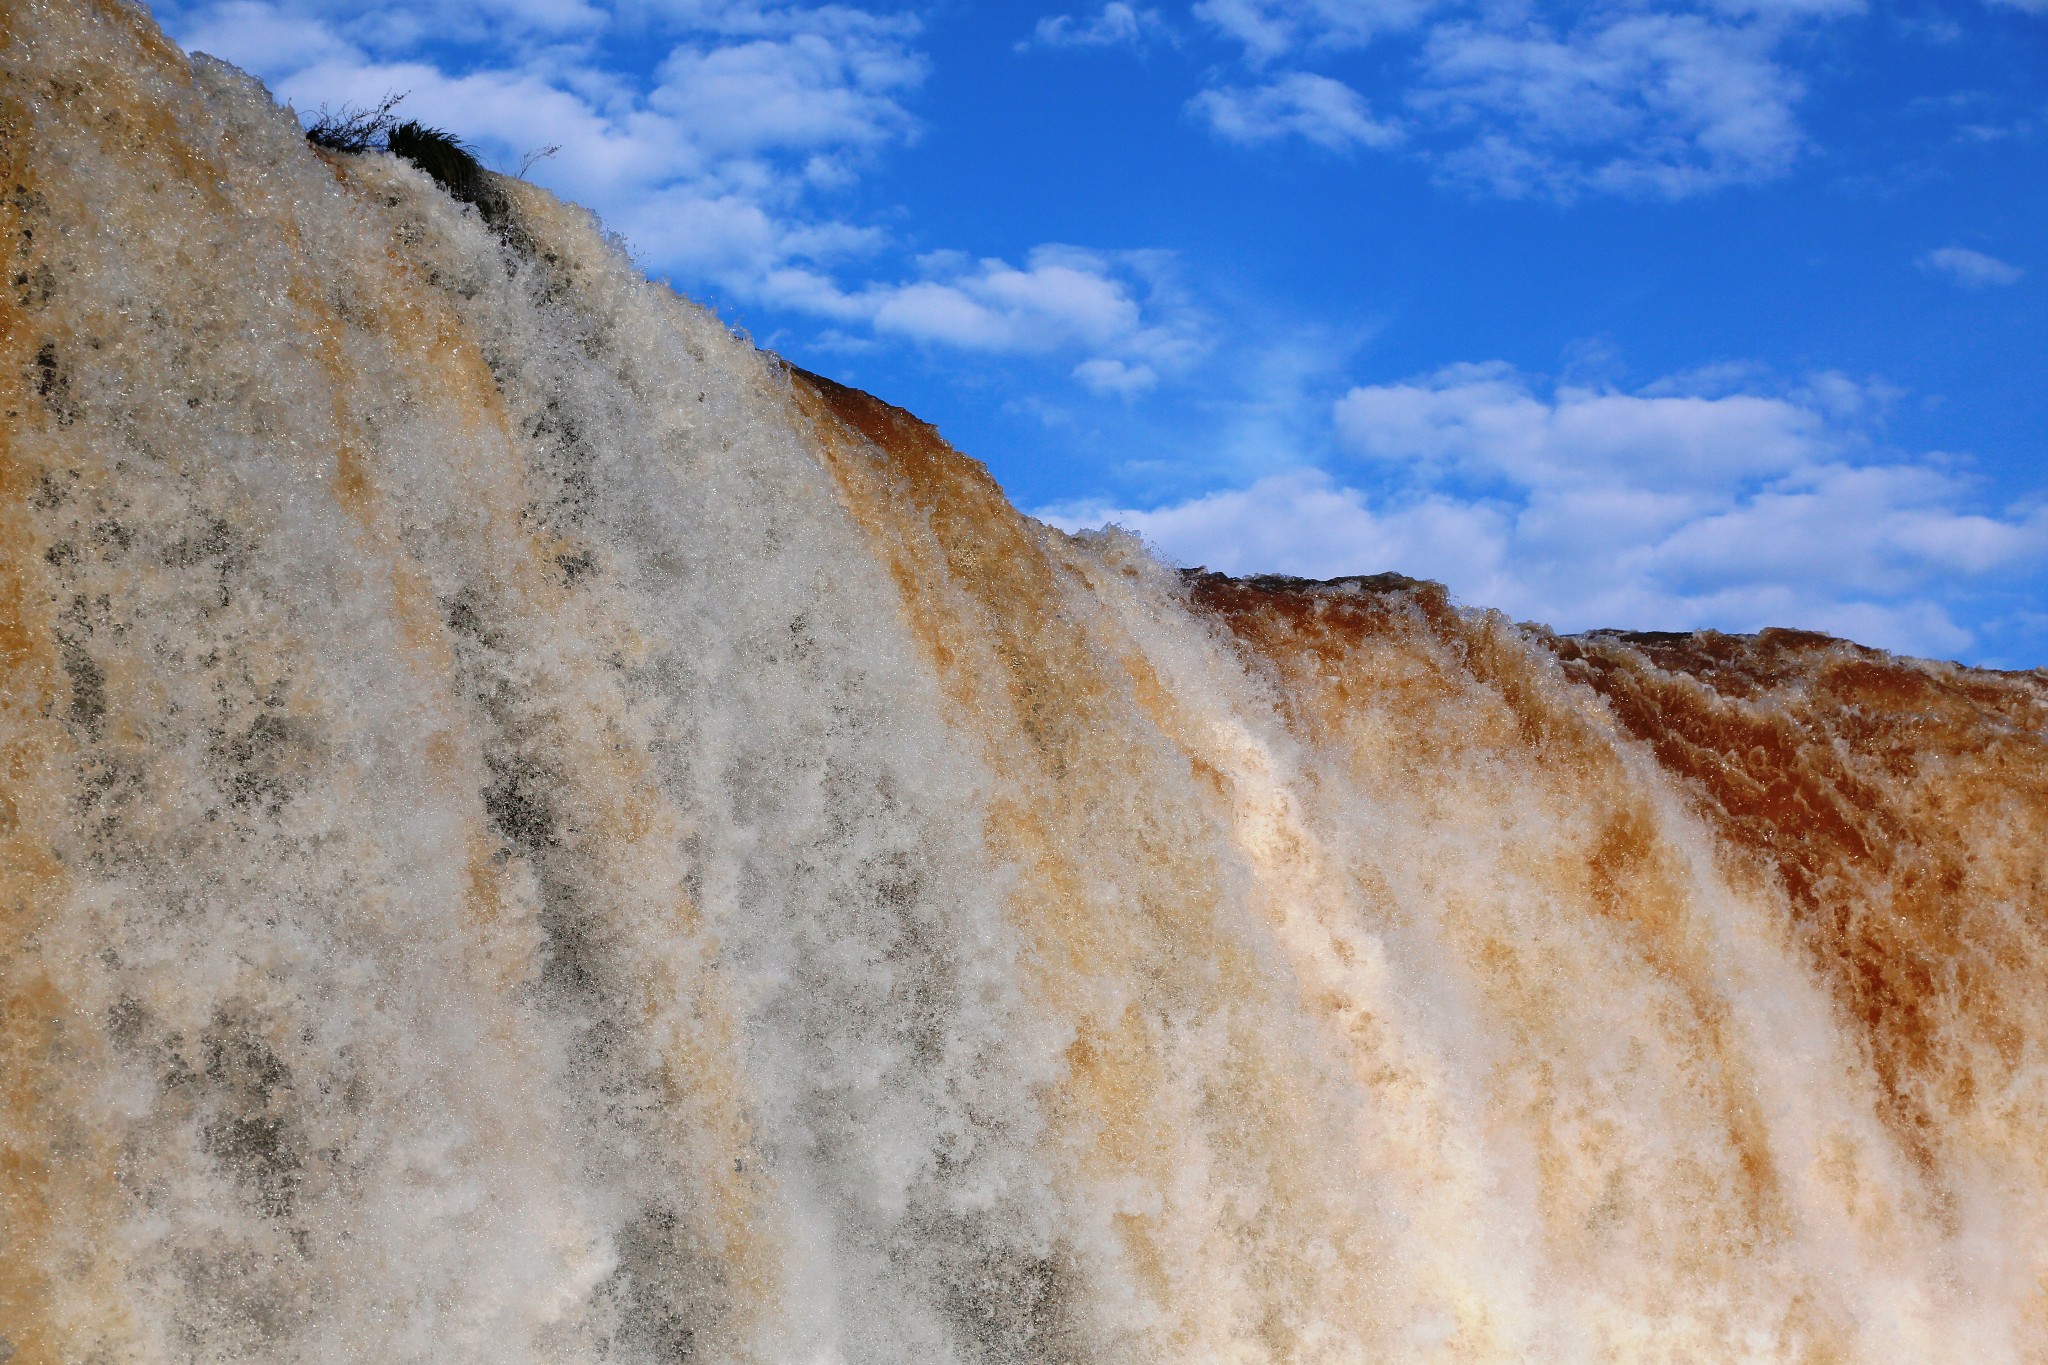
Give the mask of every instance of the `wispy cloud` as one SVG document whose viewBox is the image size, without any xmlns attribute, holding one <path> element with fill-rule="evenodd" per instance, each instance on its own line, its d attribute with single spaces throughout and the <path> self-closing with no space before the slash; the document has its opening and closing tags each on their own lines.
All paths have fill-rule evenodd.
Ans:
<svg viewBox="0 0 2048 1365">
<path fill-rule="evenodd" d="M 1728 391 L 1728 374 L 1681 376 L 1632 392 L 1546 385 L 1503 364 L 1461 365 L 1398 383 L 1352 387 L 1330 410 L 1341 457 L 1333 466 L 1287 468 L 1243 486 L 1148 508 L 1071 503 L 1045 512 L 1068 527 L 1113 520 L 1139 532 L 1176 559 L 1240 572 L 1279 571 L 1318 577 L 1392 569 L 1440 578 L 1462 597 L 1571 630 L 1599 626 L 1756 628 L 1768 624 L 1807 626 L 1914 653 L 1963 651 L 1973 639 L 1945 604 L 1958 592 L 2010 580 L 2048 563 L 2048 508 L 1983 509 L 1956 461 L 1889 450 L 1880 438 L 1887 390 L 1828 373 L 1797 385 Z"/>
<path fill-rule="evenodd" d="M 2011 285 L 2021 279 L 2025 272 L 2022 268 L 1986 254 L 1967 248 L 1952 246 L 1934 250 L 1919 259 L 1921 267 L 1966 288 Z"/>
<path fill-rule="evenodd" d="M 770 301 L 842 323 L 863 324 L 879 335 L 970 351 L 1026 355 L 1081 351 L 1089 357 L 1074 368 L 1072 376 L 1093 392 L 1128 396 L 1154 384 L 1161 373 L 1185 370 L 1206 348 L 1206 328 L 1199 312 L 1178 289 L 1170 256 L 1156 252 L 1106 252 L 1047 244 L 1031 251 L 1021 267 L 996 258 L 972 259 L 955 252 L 930 253 L 919 260 L 920 278 L 845 288 L 823 272 L 792 266 L 773 271 L 762 283 L 762 294 Z"/>
<path fill-rule="evenodd" d="M 1074 381 L 1089 393 L 1132 395 L 1184 363 L 1202 347 L 1200 321 L 1172 284 L 1170 259 L 1157 252 L 1102 252 L 1049 244 L 1029 252 L 1023 266 L 938 251 L 895 271 L 877 263 L 901 253 L 886 229 L 835 214 L 838 193 L 921 130 L 911 105 L 928 72 L 915 15 L 762 0 L 646 0 L 607 9 L 573 0 L 532 0 L 486 8 L 440 0 L 345 5 L 335 0 L 227 0 L 166 8 L 165 22 L 187 44 L 249 67 L 300 108 L 375 101 L 405 91 L 404 113 L 458 131 L 496 165 L 512 169 L 543 145 L 561 149 L 532 171 L 548 187 L 597 211 L 650 266 L 729 299 L 771 305 L 885 338 L 977 352 L 1065 356 Z M 1158 16 L 1112 3 L 1095 22 L 1146 29 Z M 604 61 L 604 44 L 653 45 L 658 57 L 635 65 Z"/>
<path fill-rule="evenodd" d="M 1424 46 L 1419 85 L 1409 94 L 1413 107 L 1445 128 L 1471 132 L 1472 141 L 1442 152 L 1438 166 L 1445 175 L 1509 197 L 1537 194 L 1565 197 L 1587 190 L 1647 193 L 1675 199 L 1730 183 L 1768 178 L 1789 168 L 1804 143 L 1793 109 L 1802 87 L 1769 56 L 1777 35 L 1767 24 L 1732 24 L 1697 15 L 1638 13 L 1557 36 L 1540 30 L 1507 31 L 1462 24 L 1436 30 Z"/>
<path fill-rule="evenodd" d="M 1648 3 L 1594 8 L 1496 0 L 1202 0 L 1195 13 L 1240 47 L 1245 67 L 1260 78 L 1251 86 L 1220 77 L 1192 101 L 1220 136 L 1243 143 L 1296 136 L 1323 146 L 1404 146 L 1448 182 L 1500 196 L 1569 199 L 1590 191 L 1677 198 L 1783 174 L 1807 145 L 1796 114 L 1804 85 L 1779 57 L 1789 40 L 1820 21 L 1858 12 L 1863 0 L 1752 0 L 1748 3 Z M 1375 90 L 1400 116 L 1369 119 L 1358 86 L 1311 69 L 1369 45 L 1382 52 Z"/>
<path fill-rule="evenodd" d="M 633 232 L 662 210 L 731 220 L 742 203 L 778 219 L 780 231 L 754 235 L 761 250 L 774 252 L 790 241 L 847 245 L 867 240 L 817 214 L 814 191 L 844 182 L 888 146 L 915 138 L 919 126 L 905 103 L 926 75 L 916 19 L 837 7 L 677 4 L 632 20 L 568 0 L 538 0 L 487 9 L 450 3 L 348 5 L 317 0 L 232 0 L 181 7 L 165 17 L 172 31 L 189 45 L 246 66 L 301 109 L 406 94 L 405 113 L 456 130 L 498 164 L 513 166 L 534 147 L 559 144 L 562 150 L 539 171 L 551 185 Z M 601 62 L 595 44 L 628 35 L 655 43 L 662 58 L 635 76 Z"/>
<path fill-rule="evenodd" d="M 1193 13 L 1242 46 L 1249 62 L 1258 67 L 1309 51 L 1334 51 L 1364 46 L 1381 35 L 1411 30 L 1432 13 L 1445 7 L 1441 0 L 1198 0 Z"/>
<path fill-rule="evenodd" d="M 1141 49 L 1156 41 L 1173 42 L 1173 32 L 1157 9 L 1137 7 L 1123 0 L 1109 0 L 1096 15 L 1086 19 L 1071 15 L 1046 16 L 1038 19 L 1031 36 L 1015 45 L 1021 52 L 1035 48 L 1098 48 L 1121 47 Z"/>
<path fill-rule="evenodd" d="M 1134 364 L 1107 357 L 1100 357 L 1079 363 L 1073 371 L 1074 377 L 1099 395 L 1129 398 L 1148 391 L 1156 385 L 1159 376 L 1152 366 L 1141 362 Z"/>
<path fill-rule="evenodd" d="M 1355 147 L 1386 147 L 1401 141 L 1402 133 L 1398 125 L 1373 118 L 1364 100 L 1351 88 L 1333 79 L 1307 72 L 1293 72 L 1254 88 L 1222 87 L 1203 91 L 1192 100 L 1189 107 L 1223 138 L 1243 144 L 1266 142 L 1293 135 L 1336 152 Z"/>
</svg>

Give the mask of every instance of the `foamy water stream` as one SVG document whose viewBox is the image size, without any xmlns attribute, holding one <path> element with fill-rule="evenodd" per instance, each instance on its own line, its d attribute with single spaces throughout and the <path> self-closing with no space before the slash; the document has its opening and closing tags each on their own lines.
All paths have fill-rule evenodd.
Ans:
<svg viewBox="0 0 2048 1365">
<path fill-rule="evenodd" d="M 783 365 L 635 270 L 586 214 L 511 180 L 499 230 L 401 160 L 320 153 L 250 77 L 176 49 L 120 0 L 0 3 L 0 228 L 8 255 L 0 361 L 0 1361 L 1523 1362 L 2048 1361 L 2048 681 L 1895 659 L 1809 636 L 1553 638 L 1392 577 L 1322 585 L 1181 575 L 1117 532 L 1074 539 L 1017 515 L 985 472 L 904 412 Z"/>
</svg>

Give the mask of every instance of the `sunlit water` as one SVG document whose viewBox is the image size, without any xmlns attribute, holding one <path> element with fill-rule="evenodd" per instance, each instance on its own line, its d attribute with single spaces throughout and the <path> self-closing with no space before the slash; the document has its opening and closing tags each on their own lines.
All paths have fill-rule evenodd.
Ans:
<svg viewBox="0 0 2048 1365">
<path fill-rule="evenodd" d="M 497 230 L 399 160 L 318 153 L 249 77 L 175 49 L 118 0 L 0 3 L 0 223 L 8 255 L 0 353 L 0 1361 L 2048 1361 L 2048 684 L 1890 658 L 1809 636 L 1556 639 L 1392 578 L 1323 585 L 1182 576 L 1116 533 L 1073 539 L 1017 515 L 984 472 L 907 414 L 785 367 L 634 269 L 586 215 L 514 181 Z"/>
</svg>

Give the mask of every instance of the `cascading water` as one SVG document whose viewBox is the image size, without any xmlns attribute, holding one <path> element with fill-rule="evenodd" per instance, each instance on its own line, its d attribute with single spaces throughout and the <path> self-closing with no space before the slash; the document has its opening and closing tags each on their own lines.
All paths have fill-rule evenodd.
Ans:
<svg viewBox="0 0 2048 1365">
<path fill-rule="evenodd" d="M 399 159 L 321 153 L 249 77 L 175 49 L 122 0 L 18 0 L 0 7 L 0 224 L 8 257 L 0 323 L 0 1345 L 2 1361 L 2044 1361 L 2048 1347 L 2048 679 L 1893 659 L 1815 636 L 1551 637 L 1393 577 L 1321 585 L 1176 574 L 1119 533 L 1071 538 L 1015 514 L 985 473 L 904 413 L 768 358 L 633 269 L 584 214 L 509 180 L 495 229 Z"/>
</svg>

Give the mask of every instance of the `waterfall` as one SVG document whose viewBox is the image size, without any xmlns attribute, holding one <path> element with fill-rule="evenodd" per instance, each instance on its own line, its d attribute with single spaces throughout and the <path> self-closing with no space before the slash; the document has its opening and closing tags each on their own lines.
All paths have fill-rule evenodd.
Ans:
<svg viewBox="0 0 2048 1365">
<path fill-rule="evenodd" d="M 1017 514 L 985 471 L 908 413 L 780 362 L 637 270 L 590 216 L 518 180 L 495 179 L 492 222 L 395 156 L 322 151 L 250 76 L 176 48 L 124 0 L 18 0 L 0 7 L 0 675 L 0 1362 L 628 1362 L 2048 1361 L 2048 678 L 1903 659 L 1801 633 L 1554 636 L 1391 574 L 1323 583 L 1178 572 L 1119 531 L 1069 536 Z"/>
</svg>

